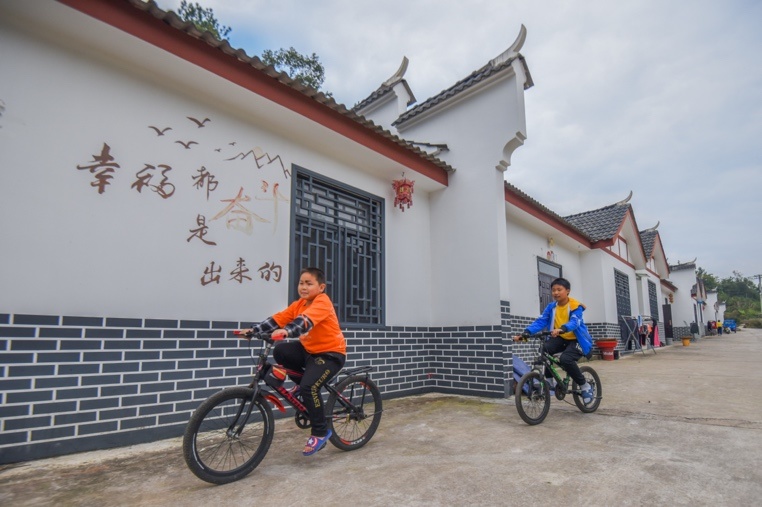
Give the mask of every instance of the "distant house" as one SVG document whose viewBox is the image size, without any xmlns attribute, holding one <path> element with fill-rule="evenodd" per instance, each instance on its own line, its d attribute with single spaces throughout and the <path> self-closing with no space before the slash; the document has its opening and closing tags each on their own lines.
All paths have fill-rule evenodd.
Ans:
<svg viewBox="0 0 762 507">
<path fill-rule="evenodd" d="M 657 322 L 661 337 L 669 336 L 664 327 L 664 305 L 670 306 L 664 291 L 664 284 L 669 272 L 660 237 L 656 227 L 639 233 L 632 207 L 629 203 L 632 194 L 622 201 L 605 207 L 564 217 L 559 216 L 514 187 L 506 183 L 507 211 L 512 238 L 509 262 L 510 278 L 533 298 L 511 298 L 511 308 L 515 321 L 522 326 L 550 301 L 550 283 L 556 276 L 564 276 L 572 282 L 572 293 L 588 307 L 585 317 L 594 338 L 614 337 L 620 340 L 619 350 L 625 349 L 630 334 L 622 318 L 651 318 Z"/>
<path fill-rule="evenodd" d="M 677 289 L 674 293 L 673 318 L 675 325 L 675 337 L 692 336 L 691 324 L 695 323 L 696 333 L 703 335 L 706 329 L 706 323 L 713 318 L 707 318 L 707 311 L 711 316 L 715 310 L 709 308 L 707 294 L 703 282 L 697 275 L 696 258 L 692 261 L 670 265 L 670 281 Z"/>
</svg>

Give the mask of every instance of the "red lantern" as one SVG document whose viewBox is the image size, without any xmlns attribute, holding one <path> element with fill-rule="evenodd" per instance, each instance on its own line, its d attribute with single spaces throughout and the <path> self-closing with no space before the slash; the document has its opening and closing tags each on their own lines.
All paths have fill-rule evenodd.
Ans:
<svg viewBox="0 0 762 507">
<path fill-rule="evenodd" d="M 398 180 L 393 180 L 392 185 L 395 192 L 395 197 L 394 206 L 400 206 L 401 211 L 405 212 L 405 204 L 408 208 L 412 206 L 412 195 L 414 191 L 414 181 L 404 178 L 404 172 L 403 174 L 403 178 Z"/>
</svg>

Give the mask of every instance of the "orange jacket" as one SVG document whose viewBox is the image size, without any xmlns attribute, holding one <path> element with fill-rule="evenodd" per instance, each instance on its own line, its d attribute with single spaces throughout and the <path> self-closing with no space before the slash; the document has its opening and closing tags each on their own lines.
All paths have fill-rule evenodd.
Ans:
<svg viewBox="0 0 762 507">
<path fill-rule="evenodd" d="M 313 325 L 312 330 L 298 338 L 308 353 L 319 354 L 329 352 L 334 352 L 346 355 L 346 340 L 340 328 L 339 322 L 330 298 L 324 292 L 315 297 L 309 305 L 305 300 L 300 298 L 284 310 L 273 315 L 273 319 L 282 328 L 301 315 L 309 319 Z"/>
</svg>

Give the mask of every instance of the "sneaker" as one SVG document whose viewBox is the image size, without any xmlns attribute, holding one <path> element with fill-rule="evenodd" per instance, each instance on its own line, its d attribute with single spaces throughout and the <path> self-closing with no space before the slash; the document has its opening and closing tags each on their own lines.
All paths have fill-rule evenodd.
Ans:
<svg viewBox="0 0 762 507">
<path fill-rule="evenodd" d="M 312 435 L 308 440 L 305 446 L 303 453 L 304 456 L 309 456 L 314 454 L 324 448 L 328 440 L 332 436 L 332 431 L 328 429 L 328 433 L 323 437 L 319 437 Z"/>
<path fill-rule="evenodd" d="M 300 399 L 300 385 L 297 384 L 288 390 L 291 395 L 299 399 Z"/>
<path fill-rule="evenodd" d="M 593 389 L 590 385 L 587 389 L 582 389 L 581 394 L 582 394 L 583 402 L 587 405 L 591 404 L 594 400 L 594 393 Z"/>
</svg>

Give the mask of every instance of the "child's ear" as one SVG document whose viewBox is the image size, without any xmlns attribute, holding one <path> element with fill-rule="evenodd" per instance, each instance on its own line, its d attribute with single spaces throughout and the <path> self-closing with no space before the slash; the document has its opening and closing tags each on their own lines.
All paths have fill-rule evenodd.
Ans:
<svg viewBox="0 0 762 507">
<path fill-rule="evenodd" d="M 326 284 L 320 284 L 320 289 L 321 293 L 325 292 L 326 286 Z"/>
</svg>

